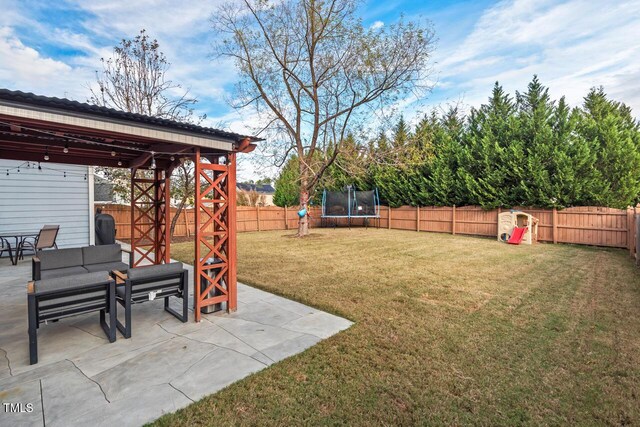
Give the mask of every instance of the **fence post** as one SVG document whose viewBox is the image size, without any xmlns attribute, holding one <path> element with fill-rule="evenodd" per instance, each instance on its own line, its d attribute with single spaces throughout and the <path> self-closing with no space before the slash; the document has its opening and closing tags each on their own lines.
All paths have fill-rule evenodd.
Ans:
<svg viewBox="0 0 640 427">
<path fill-rule="evenodd" d="M 456 207 L 457 206 L 453 205 L 452 210 L 452 234 L 455 235 L 456 233 L 455 229 L 456 223 Z"/>
<path fill-rule="evenodd" d="M 257 231 L 261 231 L 260 222 L 260 208 L 257 204 L 256 206 L 256 210 L 257 224 Z"/>
<path fill-rule="evenodd" d="M 388 206 L 388 229 L 391 229 L 391 215 L 392 213 L 391 206 Z"/>
<path fill-rule="evenodd" d="M 418 205 L 416 208 L 416 231 L 420 232 L 420 208 Z"/>
<path fill-rule="evenodd" d="M 640 266 L 640 256 L 637 254 L 640 254 L 640 239 L 637 237 L 640 236 L 640 216 L 636 215 L 635 220 L 635 231 L 636 239 L 635 243 L 636 251 L 635 262 L 637 266 Z"/>
<path fill-rule="evenodd" d="M 635 246 L 634 239 L 635 236 L 633 212 L 627 207 L 627 242 L 630 256 L 633 257 L 633 251 Z"/>
<path fill-rule="evenodd" d="M 498 207 L 497 209 L 497 213 L 496 230 L 496 236 L 497 234 L 499 239 L 500 236 L 498 234 L 499 232 L 499 227 L 500 225 L 499 220 L 500 222 L 501 207 Z"/>
<path fill-rule="evenodd" d="M 552 231 L 553 243 L 557 245 L 557 233 L 558 217 L 557 210 L 554 206 L 552 213 Z"/>
<path fill-rule="evenodd" d="M 187 237 L 190 237 L 191 234 L 189 228 L 188 216 L 188 212 L 186 207 L 183 207 L 182 212 L 183 216 L 184 214 L 184 218 L 186 233 Z"/>
<path fill-rule="evenodd" d="M 288 224 L 288 209 L 286 205 L 284 207 L 284 212 L 285 226 L 285 230 L 287 230 L 289 229 Z"/>
</svg>

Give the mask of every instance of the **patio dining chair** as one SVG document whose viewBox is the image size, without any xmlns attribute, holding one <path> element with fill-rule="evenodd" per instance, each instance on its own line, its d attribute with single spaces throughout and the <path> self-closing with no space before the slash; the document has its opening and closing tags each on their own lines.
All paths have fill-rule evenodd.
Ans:
<svg viewBox="0 0 640 427">
<path fill-rule="evenodd" d="M 1 258 L 4 253 L 4 252 L 8 252 L 10 260 L 13 264 L 13 249 L 11 245 L 7 239 L 0 237 L 0 256 Z"/>
<path fill-rule="evenodd" d="M 40 250 L 53 248 L 57 249 L 57 245 L 56 241 L 59 230 L 59 225 L 44 225 L 36 237 L 28 237 L 22 240 L 16 250 L 16 255 L 17 259 L 24 259 L 24 250 L 26 249 L 33 252 L 33 254 Z"/>
</svg>

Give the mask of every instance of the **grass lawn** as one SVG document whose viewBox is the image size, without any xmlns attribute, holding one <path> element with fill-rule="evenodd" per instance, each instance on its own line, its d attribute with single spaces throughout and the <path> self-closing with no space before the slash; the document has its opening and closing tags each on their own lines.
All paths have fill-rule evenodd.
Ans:
<svg viewBox="0 0 640 427">
<path fill-rule="evenodd" d="M 595 424 L 640 425 L 640 275 L 625 251 L 563 245 L 510 246 L 487 239 L 405 231 L 367 229 L 316 229 L 309 239 L 292 239 L 284 232 L 243 233 L 238 236 L 238 280 L 354 320 L 355 326 L 293 357 L 249 377 L 174 414 L 159 419 L 158 425 L 303 424 L 397 425 L 402 424 L 480 424 L 484 425 L 551 424 L 591 425 Z M 191 242 L 173 245 L 173 255 L 189 263 L 193 259 Z"/>
</svg>

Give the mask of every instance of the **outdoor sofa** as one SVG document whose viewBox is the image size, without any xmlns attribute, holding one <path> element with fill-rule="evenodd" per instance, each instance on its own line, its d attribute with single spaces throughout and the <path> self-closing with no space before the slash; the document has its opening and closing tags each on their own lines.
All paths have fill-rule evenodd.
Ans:
<svg viewBox="0 0 640 427">
<path fill-rule="evenodd" d="M 122 249 L 121 244 L 110 244 L 112 245 L 89 246 L 78 248 L 73 248 L 57 249 L 42 251 L 38 251 L 32 259 L 32 280 L 48 279 L 101 271 L 117 271 L 126 272 L 129 267 L 126 263 L 122 262 L 122 252 L 129 252 L 129 264 L 131 264 L 131 252 Z"/>
<path fill-rule="evenodd" d="M 29 282 L 27 291 L 28 311 L 30 363 L 34 364 L 38 362 L 37 341 L 37 330 L 40 324 L 76 315 L 99 311 L 101 325 L 110 342 L 115 342 L 117 329 L 127 338 L 131 337 L 132 326 L 131 317 L 131 305 L 163 298 L 165 310 L 183 322 L 188 321 L 188 272 L 180 262 L 133 268 L 121 261 L 122 249 L 119 244 L 62 249 L 38 252 L 33 259 L 33 280 Z M 170 307 L 168 298 L 172 297 L 182 298 L 182 308 L 181 313 Z M 117 302 L 125 308 L 125 324 L 120 323 L 117 318 Z M 108 313 L 110 322 L 105 322 Z"/>
</svg>

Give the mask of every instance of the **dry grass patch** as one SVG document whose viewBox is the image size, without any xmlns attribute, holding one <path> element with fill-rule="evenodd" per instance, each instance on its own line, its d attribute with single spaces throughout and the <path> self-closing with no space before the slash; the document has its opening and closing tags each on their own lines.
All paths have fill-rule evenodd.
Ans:
<svg viewBox="0 0 640 427">
<path fill-rule="evenodd" d="M 281 231 L 239 234 L 239 280 L 356 321 L 354 327 L 317 345 L 307 351 L 248 378 L 177 413 L 158 420 L 158 425 L 297 424 L 473 424 L 496 425 L 531 424 L 640 424 L 640 276 L 625 251 L 562 245 L 509 246 L 485 239 L 437 234 L 369 229 L 329 229 L 317 231 L 313 239 L 291 239 Z M 173 256 L 190 263 L 193 257 L 190 244 L 177 244 L 173 248 Z"/>
</svg>

